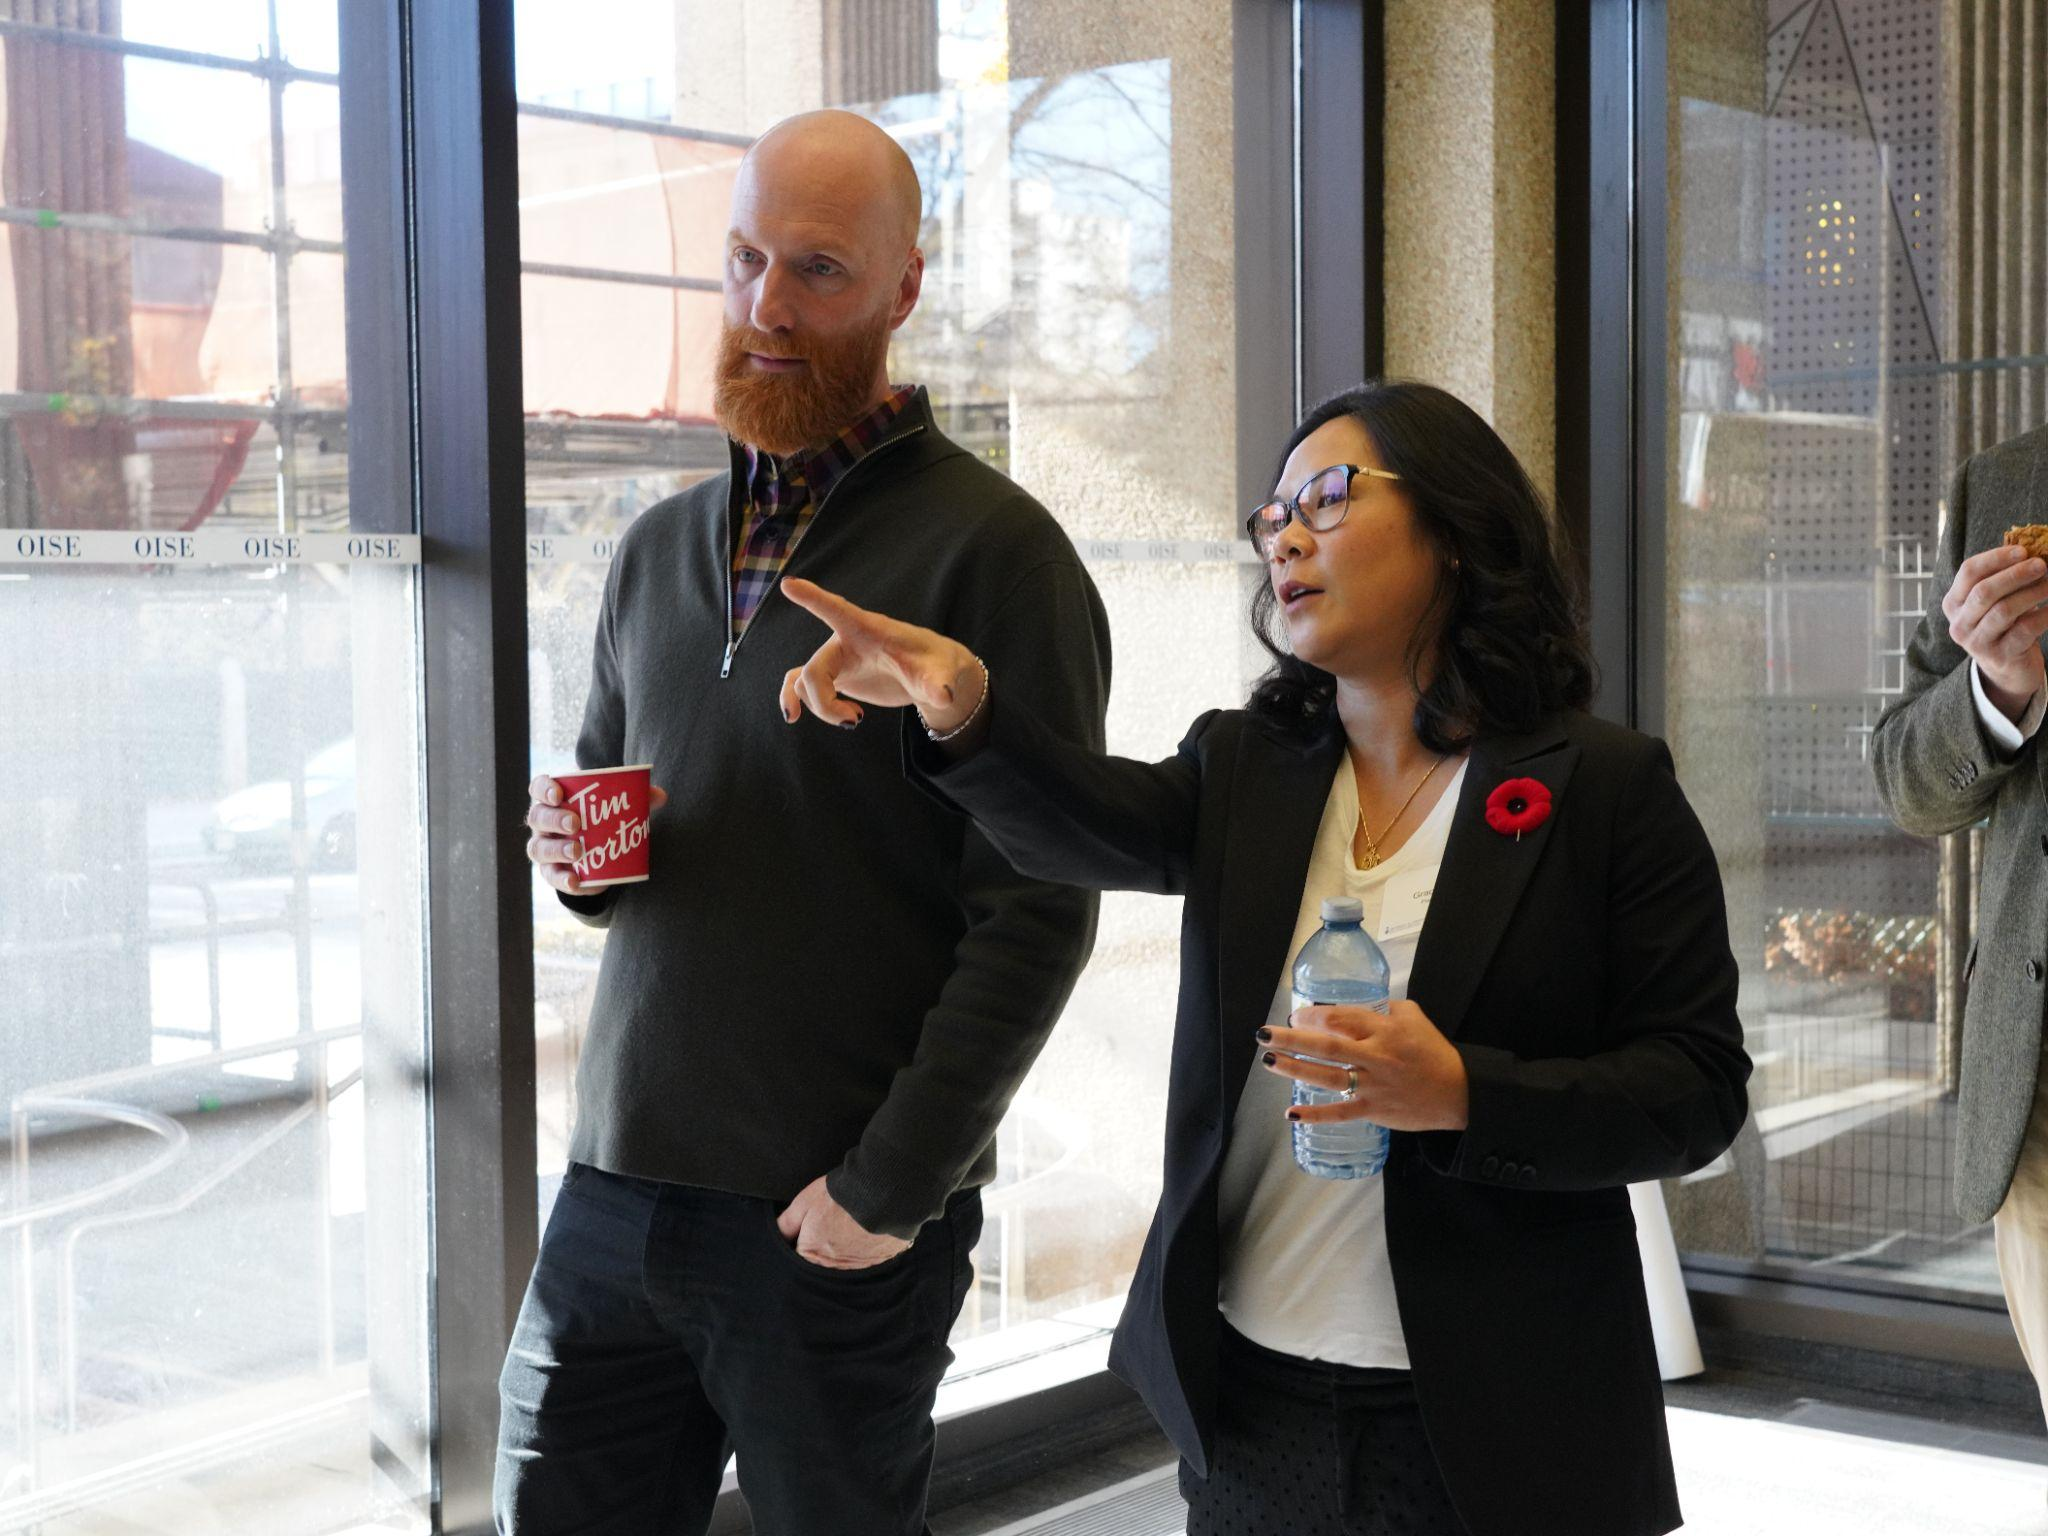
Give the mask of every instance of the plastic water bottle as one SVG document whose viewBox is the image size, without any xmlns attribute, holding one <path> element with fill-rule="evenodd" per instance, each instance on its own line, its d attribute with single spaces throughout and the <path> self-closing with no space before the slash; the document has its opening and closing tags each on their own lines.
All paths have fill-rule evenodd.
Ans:
<svg viewBox="0 0 2048 1536">
<path fill-rule="evenodd" d="M 1296 1009 L 1315 1004 L 1361 1005 L 1385 1013 L 1389 1000 L 1390 966 L 1378 944 L 1362 929 L 1363 905 L 1354 897 L 1326 898 L 1321 905 L 1322 928 L 1305 942 L 1292 969 L 1292 1007 Z M 1305 1172 L 1318 1177 L 1345 1179 L 1379 1175 L 1387 1159 L 1390 1135 L 1385 1128 L 1362 1119 L 1322 1124 L 1297 1123 L 1292 1127 L 1296 1161 Z M 1343 1101 L 1343 1091 L 1321 1089 L 1295 1081 L 1291 1100 L 1297 1106 L 1320 1105 Z"/>
</svg>

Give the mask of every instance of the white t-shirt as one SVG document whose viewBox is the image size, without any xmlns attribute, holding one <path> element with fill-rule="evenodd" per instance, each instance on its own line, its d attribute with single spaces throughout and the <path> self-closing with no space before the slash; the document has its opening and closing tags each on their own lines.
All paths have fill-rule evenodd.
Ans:
<svg viewBox="0 0 2048 1536">
<path fill-rule="evenodd" d="M 1409 1360 L 1397 1310 L 1385 1238 L 1383 1177 L 1335 1180 L 1309 1176 L 1294 1161 L 1291 1126 L 1285 1119 L 1292 1082 L 1262 1066 L 1256 1057 L 1233 1123 L 1219 1187 L 1223 1253 L 1219 1306 L 1231 1325 L 1258 1345 L 1296 1357 L 1363 1367 L 1408 1369 Z M 1391 883 L 1398 903 L 1435 884 L 1465 771 L 1462 762 L 1421 826 L 1400 849 L 1371 872 L 1358 870 L 1351 854 L 1360 813 L 1355 778 L 1347 759 L 1339 765 L 1312 852 L 1294 933 L 1266 1022 L 1284 1028 L 1291 1010 L 1291 973 L 1295 954 L 1321 924 L 1320 907 L 1325 897 L 1352 896 L 1363 902 L 1363 928 L 1379 942 L 1391 968 L 1390 998 L 1405 998 L 1419 933 L 1411 918 L 1404 933 L 1382 938 L 1385 901 Z"/>
</svg>

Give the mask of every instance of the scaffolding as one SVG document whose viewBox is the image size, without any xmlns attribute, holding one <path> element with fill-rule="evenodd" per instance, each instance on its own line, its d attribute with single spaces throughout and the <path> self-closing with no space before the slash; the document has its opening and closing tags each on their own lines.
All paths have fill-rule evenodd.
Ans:
<svg viewBox="0 0 2048 1536">
<path fill-rule="evenodd" d="M 264 81 L 268 102 L 269 202 L 264 229 L 213 227 L 94 211 L 0 204 L 0 223 L 40 230 L 247 248 L 264 252 L 270 266 L 275 379 L 268 399 L 259 402 L 123 396 L 61 391 L 0 393 L 0 421 L 55 415 L 73 420 L 149 418 L 260 423 L 275 441 L 274 468 L 261 490 L 242 476 L 219 511 L 222 517 L 261 522 L 281 533 L 313 530 L 345 519 L 345 511 L 301 508 L 301 490 L 346 498 L 346 408 L 303 397 L 294 379 L 290 324 L 292 264 L 301 255 L 343 256 L 347 242 L 299 235 L 292 223 L 286 166 L 285 91 L 293 85 L 339 86 L 338 74 L 296 66 L 285 57 L 271 0 L 266 51 L 254 59 L 175 48 L 56 26 L 0 18 L 0 37 L 244 75 Z M 526 457 L 536 480 L 546 485 L 629 471 L 715 471 L 727 463 L 723 435 L 713 424 L 686 420 L 591 418 L 554 414 L 526 418 Z M 522 101 L 519 116 L 711 145 L 746 148 L 752 137 L 666 122 Z M 719 293 L 716 278 L 596 266 L 522 260 L 522 274 L 693 292 Z"/>
</svg>

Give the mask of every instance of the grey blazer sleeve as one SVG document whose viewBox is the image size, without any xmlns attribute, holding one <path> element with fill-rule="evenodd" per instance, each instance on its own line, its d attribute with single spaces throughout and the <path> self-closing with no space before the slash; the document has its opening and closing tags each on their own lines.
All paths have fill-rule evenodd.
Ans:
<svg viewBox="0 0 2048 1536">
<path fill-rule="evenodd" d="M 1974 458 L 1959 467 L 1951 487 L 1947 518 L 1940 540 L 1928 611 L 1922 617 L 1905 656 L 1905 693 L 1881 715 L 1872 737 L 1872 764 L 1880 797 L 1893 821 L 1905 831 L 1922 835 L 1946 834 L 1970 826 L 1987 815 L 2005 777 L 2023 762 L 2033 772 L 2031 741 L 2013 758 L 2004 758 L 1978 715 L 1972 693 L 1968 654 L 1950 636 L 1941 604 L 1963 560 L 2001 540 L 2004 531 L 1996 507 L 1980 507 L 1973 520 L 1970 500 L 1973 474 L 1981 462 Z"/>
</svg>

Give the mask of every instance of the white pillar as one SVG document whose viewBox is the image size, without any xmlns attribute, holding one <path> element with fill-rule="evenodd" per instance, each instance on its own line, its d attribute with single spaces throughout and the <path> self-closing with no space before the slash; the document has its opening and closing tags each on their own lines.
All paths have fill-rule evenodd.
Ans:
<svg viewBox="0 0 2048 1536">
<path fill-rule="evenodd" d="M 1668 1381 L 1700 1374 L 1704 1368 L 1672 1229 L 1659 1183 L 1644 1183 L 1629 1185 L 1661 1379 Z"/>
</svg>

